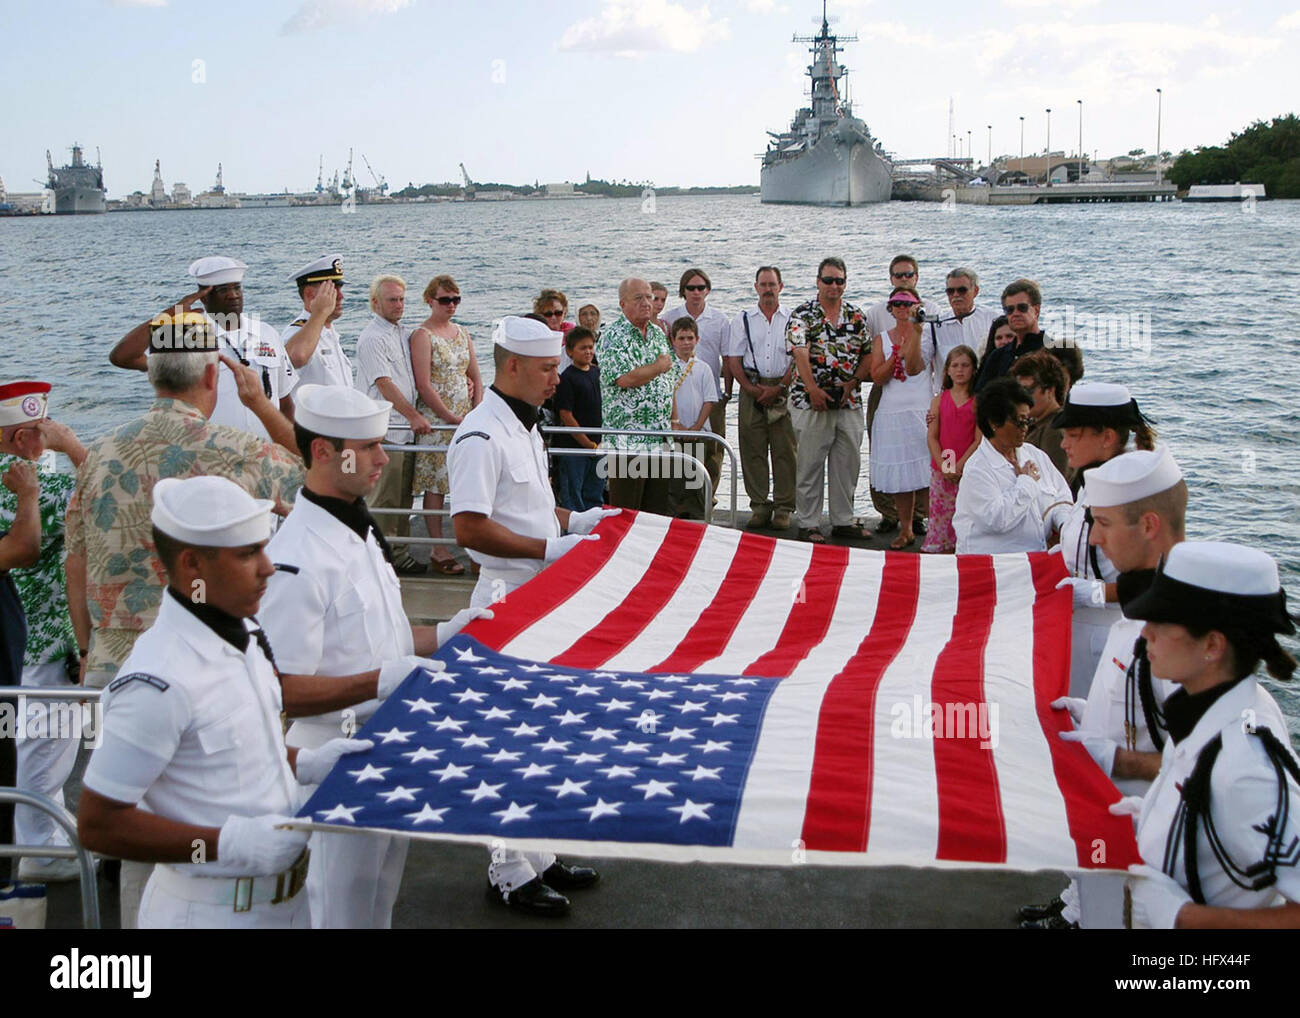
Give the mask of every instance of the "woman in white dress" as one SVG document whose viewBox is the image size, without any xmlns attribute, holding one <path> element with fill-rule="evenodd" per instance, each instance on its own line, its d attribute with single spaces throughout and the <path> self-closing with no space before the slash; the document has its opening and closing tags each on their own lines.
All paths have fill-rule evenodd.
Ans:
<svg viewBox="0 0 1300 1018">
<path fill-rule="evenodd" d="M 928 449 L 926 415 L 932 396 L 929 365 L 930 350 L 921 343 L 922 325 L 913 318 L 922 301 L 912 287 L 895 287 L 885 305 L 897 324 L 883 335 L 874 337 L 869 358 L 869 368 L 873 384 L 883 389 L 875 416 L 870 446 L 869 475 L 873 489 L 893 496 L 902 529 L 890 548 L 903 549 L 915 541 L 912 524 L 916 493 L 929 487 L 930 476 L 930 454 Z"/>
</svg>

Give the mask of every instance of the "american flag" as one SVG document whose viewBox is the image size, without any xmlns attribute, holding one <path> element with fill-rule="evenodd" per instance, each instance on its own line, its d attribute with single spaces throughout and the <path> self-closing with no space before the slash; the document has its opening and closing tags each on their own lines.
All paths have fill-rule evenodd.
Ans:
<svg viewBox="0 0 1300 1018">
<path fill-rule="evenodd" d="M 1048 706 L 1068 685 L 1071 595 L 1054 587 L 1065 574 L 1059 555 L 925 556 L 788 542 L 659 516 L 626 512 L 601 524 L 599 542 L 585 542 L 496 606 L 494 620 L 475 622 L 439 652 L 447 671 L 413 673 L 362 730 L 376 748 L 343 759 L 298 815 L 305 824 L 330 829 L 379 829 L 407 834 L 660 859 L 855 864 L 992 865 L 1021 869 L 1123 868 L 1138 860 L 1131 822 L 1106 811 L 1120 796 L 1079 745 L 1058 739 L 1069 718 Z"/>
</svg>

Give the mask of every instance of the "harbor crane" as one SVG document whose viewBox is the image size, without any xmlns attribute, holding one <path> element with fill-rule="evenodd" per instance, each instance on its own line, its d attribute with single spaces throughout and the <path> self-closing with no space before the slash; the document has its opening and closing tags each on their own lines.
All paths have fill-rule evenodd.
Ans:
<svg viewBox="0 0 1300 1018">
<path fill-rule="evenodd" d="M 389 188 L 389 186 L 383 176 L 376 173 L 363 152 L 362 154 L 363 161 L 374 179 L 376 186 L 376 191 L 382 196 L 386 196 Z"/>
<path fill-rule="evenodd" d="M 475 187 L 470 178 L 462 161 L 459 165 L 464 183 L 463 187 L 464 191 L 464 196 L 466 200 L 473 200 L 475 196 Z"/>
</svg>

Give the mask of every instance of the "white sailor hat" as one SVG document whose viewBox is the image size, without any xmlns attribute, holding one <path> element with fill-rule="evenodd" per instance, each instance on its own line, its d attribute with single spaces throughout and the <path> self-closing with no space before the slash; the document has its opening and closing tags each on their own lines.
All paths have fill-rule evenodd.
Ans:
<svg viewBox="0 0 1300 1018">
<path fill-rule="evenodd" d="M 1148 423 L 1139 410 L 1136 401 L 1124 385 L 1113 383 L 1080 381 L 1071 387 L 1067 395 L 1065 406 L 1057 413 L 1052 421 L 1052 426 L 1058 429 L 1083 426 L 1116 428 L 1123 427 L 1133 428 Z"/>
<path fill-rule="evenodd" d="M 366 440 L 383 437 L 388 429 L 391 403 L 372 399 L 361 391 L 348 386 L 307 384 L 298 386 L 294 393 L 295 409 L 295 423 L 313 434 L 332 438 Z"/>
<path fill-rule="evenodd" d="M 0 385 L 0 428 L 26 424 L 46 418 L 48 410 L 48 394 L 51 388 L 49 383 L 37 381 L 19 381 Z"/>
<path fill-rule="evenodd" d="M 342 265 L 341 254 L 328 254 L 316 259 L 292 273 L 288 278 L 292 281 L 305 284 L 316 283 L 326 281 L 342 282 L 344 278 Z"/>
<path fill-rule="evenodd" d="M 563 333 L 553 331 L 545 324 L 532 319 L 515 316 L 508 316 L 496 323 L 493 333 L 493 343 L 515 354 L 532 357 L 558 357 L 563 346 Z"/>
<path fill-rule="evenodd" d="M 1166 445 L 1161 444 L 1154 451 L 1138 450 L 1119 455 L 1086 472 L 1086 499 L 1089 506 L 1105 508 L 1125 505 L 1170 489 L 1183 478 L 1182 472 Z"/>
<path fill-rule="evenodd" d="M 1274 558 L 1261 550 L 1231 543 L 1183 541 L 1172 547 L 1148 589 L 1124 605 L 1124 615 L 1140 620 L 1175 623 L 1194 629 L 1244 632 L 1259 637 L 1274 633 L 1293 633 L 1296 629 L 1286 610 L 1286 597 Z"/>
<path fill-rule="evenodd" d="M 242 283 L 248 265 L 239 260 L 223 256 L 208 256 L 195 261 L 188 267 L 188 273 L 200 287 L 215 286 L 232 283 Z"/>
<path fill-rule="evenodd" d="M 184 544 L 205 547 L 243 547 L 268 540 L 270 536 L 272 501 L 255 499 L 232 481 L 219 476 L 199 476 L 184 479 L 168 478 L 158 481 L 153 488 L 152 524 L 161 532 Z"/>
</svg>

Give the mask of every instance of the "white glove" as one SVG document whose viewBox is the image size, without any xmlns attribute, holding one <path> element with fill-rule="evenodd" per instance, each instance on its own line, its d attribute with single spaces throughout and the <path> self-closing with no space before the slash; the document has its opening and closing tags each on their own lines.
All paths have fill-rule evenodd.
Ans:
<svg viewBox="0 0 1300 1018">
<path fill-rule="evenodd" d="M 1192 901 L 1186 890 L 1165 873 L 1144 864 L 1137 864 L 1129 867 L 1129 876 L 1126 881 L 1126 890 L 1131 900 L 1131 925 L 1133 929 L 1174 929 L 1179 910 Z"/>
<path fill-rule="evenodd" d="M 436 629 L 437 646 L 442 647 L 472 621 L 481 618 L 491 620 L 494 616 L 494 612 L 488 608 L 471 608 L 462 609 L 450 619 L 445 622 L 437 624 Z"/>
<path fill-rule="evenodd" d="M 445 663 L 429 658 L 412 655 L 405 655 L 385 662 L 380 668 L 377 686 L 377 698 L 382 700 L 387 698 L 416 667 L 433 672 L 445 670 Z"/>
<path fill-rule="evenodd" d="M 590 534 L 602 519 L 620 514 L 622 510 L 618 508 L 605 509 L 599 506 L 582 512 L 571 512 L 569 516 L 568 529 L 568 534 L 586 535 Z"/>
<path fill-rule="evenodd" d="M 296 860 L 306 846 L 309 835 L 308 831 L 276 829 L 276 825 L 292 821 L 290 817 L 272 814 L 255 817 L 231 816 L 220 829 L 217 856 L 221 863 L 236 870 L 242 876 L 268 876 L 283 872 Z"/>
<path fill-rule="evenodd" d="M 1068 520 L 1074 505 L 1063 502 L 1057 502 L 1045 512 L 1044 519 L 1048 533 L 1054 529 L 1059 531 Z"/>
<path fill-rule="evenodd" d="M 297 754 L 295 772 L 300 785 L 316 785 L 321 783 L 342 756 L 372 749 L 374 745 L 373 741 L 365 739 L 333 738 L 316 749 L 300 748 Z"/>
<path fill-rule="evenodd" d="M 1105 583 L 1100 580 L 1075 577 L 1066 577 L 1059 582 L 1056 589 L 1061 589 L 1067 586 L 1073 587 L 1073 602 L 1076 607 L 1105 607 Z"/>
<path fill-rule="evenodd" d="M 555 562 L 572 548 L 581 542 L 599 540 L 601 535 L 584 535 L 576 533 L 557 538 L 548 538 L 546 541 L 544 563 L 549 564 Z"/>
<path fill-rule="evenodd" d="M 1108 806 L 1108 811 L 1114 816 L 1127 816 L 1135 818 L 1140 814 L 1144 798 L 1140 796 L 1126 796 Z"/>
<path fill-rule="evenodd" d="M 1087 703 L 1086 699 L 1066 696 L 1062 696 L 1051 702 L 1050 707 L 1055 710 L 1067 710 L 1075 727 L 1081 724 L 1084 711 Z"/>
<path fill-rule="evenodd" d="M 1081 743 L 1105 775 L 1109 777 L 1112 773 L 1115 755 L 1118 747 L 1115 740 L 1094 736 L 1081 730 L 1060 732 L 1061 741 Z"/>
</svg>

